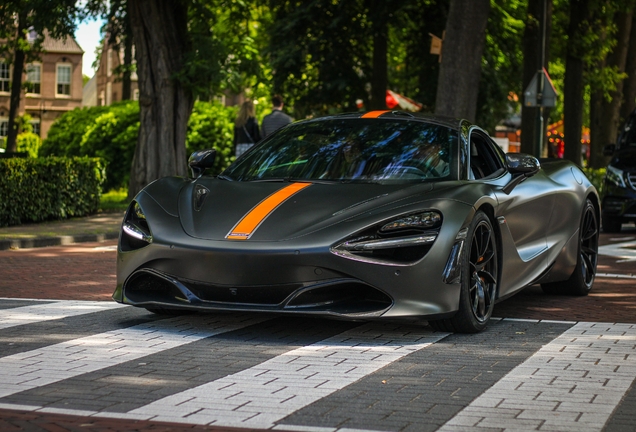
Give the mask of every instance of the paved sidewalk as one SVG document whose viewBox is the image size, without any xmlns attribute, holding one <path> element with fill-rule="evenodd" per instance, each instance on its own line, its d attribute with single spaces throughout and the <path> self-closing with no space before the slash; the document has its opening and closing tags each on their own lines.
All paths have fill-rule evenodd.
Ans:
<svg viewBox="0 0 636 432">
<path fill-rule="evenodd" d="M 0 228 L 0 250 L 32 248 L 37 247 L 69 245 L 74 243 L 91 242 L 98 242 L 117 238 L 124 213 L 123 211 L 98 213 L 90 216 L 73 218 L 66 220 L 26 224 Z"/>
</svg>

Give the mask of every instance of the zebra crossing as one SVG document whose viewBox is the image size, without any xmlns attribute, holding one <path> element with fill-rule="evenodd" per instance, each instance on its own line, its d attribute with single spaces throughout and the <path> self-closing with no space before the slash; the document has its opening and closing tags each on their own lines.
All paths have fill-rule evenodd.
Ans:
<svg viewBox="0 0 636 432">
<path fill-rule="evenodd" d="M 197 314 L 165 318 L 144 311 L 107 302 L 0 299 L 0 408 L 95 417 L 276 430 L 316 431 L 537 430 L 580 431 L 619 430 L 625 421 L 615 413 L 636 408 L 636 325 L 616 323 L 584 323 L 503 319 L 494 321 L 485 332 L 473 336 L 434 332 L 428 327 L 395 322 L 348 322 L 314 318 L 242 313 Z"/>
</svg>

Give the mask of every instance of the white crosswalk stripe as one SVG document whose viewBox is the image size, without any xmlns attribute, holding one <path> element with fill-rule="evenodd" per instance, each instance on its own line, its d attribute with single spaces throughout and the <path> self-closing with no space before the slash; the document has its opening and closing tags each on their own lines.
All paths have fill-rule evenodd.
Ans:
<svg viewBox="0 0 636 432">
<path fill-rule="evenodd" d="M 165 398 L 130 412 L 134 414 L 148 415 L 154 420 L 183 422 L 227 426 L 270 428 L 279 420 L 313 402 L 327 396 L 344 387 L 407 355 L 431 345 L 448 335 L 443 333 L 434 333 L 426 328 L 416 332 L 387 324 L 367 324 L 315 344 L 291 351 L 251 368 L 201 386 Z"/>
<path fill-rule="evenodd" d="M 632 384 L 636 375 L 636 325 L 621 324 L 579 323 L 548 344 L 498 382 L 442 427 L 439 431 L 454 431 L 464 427 L 473 430 L 496 428 L 513 431 L 530 430 L 579 431 L 597 431 L 602 429 L 611 414 Z"/>
<path fill-rule="evenodd" d="M 195 315 L 163 319 L 31 349 L 28 344 L 8 355 L 0 354 L 0 399 L 0 408 L 119 419 L 163 421 L 216 426 L 324 432 L 354 431 L 348 427 L 296 426 L 291 422 L 313 404 L 333 400 L 335 395 L 387 367 L 403 370 L 409 359 L 438 358 L 429 349 L 468 340 L 456 337 L 449 343 L 448 334 L 434 332 L 428 327 L 379 322 L 332 328 L 303 343 L 304 328 L 288 339 L 280 339 L 288 336 L 286 317 L 262 327 L 257 324 L 274 319 L 270 314 L 237 314 Z M 494 429 L 502 430 L 601 431 L 633 386 L 636 375 L 636 325 L 613 323 L 585 323 L 503 319 L 491 325 L 509 325 L 511 335 L 519 328 L 531 328 L 544 339 L 536 339 L 534 347 L 490 381 L 488 390 L 479 389 L 462 405 L 438 423 L 441 431 L 479 430 Z M 61 389 L 82 386 L 80 376 L 135 360 L 134 365 L 145 365 L 145 358 L 198 341 L 199 348 L 186 356 L 197 366 L 223 371 L 210 378 L 203 377 L 190 382 L 183 378 L 178 389 L 160 391 L 138 402 L 134 410 L 122 402 L 123 412 L 116 412 L 107 404 L 74 408 L 52 399 L 49 407 L 46 395 Z M 15 341 L 31 333 L 25 328 L 9 329 L 16 326 L 108 310 L 119 305 L 108 302 L 55 301 L 51 303 L 0 309 L 0 342 Z M 119 375 L 116 370 L 103 373 L 117 379 L 82 378 L 96 389 L 113 382 L 125 382 L 124 388 L 134 388 L 136 382 L 159 380 L 139 370 Z M 239 357 L 244 351 L 254 357 L 226 370 L 236 359 L 223 359 L 236 349 Z M 249 326 L 255 326 L 222 339 L 202 340 Z M 161 359 L 151 358 L 154 370 L 162 369 Z M 551 325 L 556 331 L 544 337 L 543 330 Z M 322 320 L 307 327 L 325 329 Z M 272 327 L 282 333 L 269 339 Z M 458 343 L 456 352 L 463 356 L 463 345 Z M 33 391 L 54 383 L 40 394 Z M 43 405 L 30 404 L 32 395 Z M 431 388 L 417 390 L 426 397 Z M 163 357 L 172 359 L 173 351 L 168 351 Z M 241 351 L 251 343 L 254 349 Z M 178 370 L 190 370 L 188 365 Z"/>
<path fill-rule="evenodd" d="M 124 306 L 114 302 L 94 301 L 52 301 L 51 303 L 47 303 L 0 310 L 0 329 L 10 328 L 16 326 L 51 320 L 55 320 L 75 316 L 103 311 L 115 309 Z"/>
<path fill-rule="evenodd" d="M 229 314 L 217 317 L 175 318 L 142 324 L 121 330 L 115 330 L 0 358 L 0 397 L 5 397 L 12 394 L 49 384 L 90 372 L 109 367 L 212 336 L 242 328 L 266 320 L 261 316 L 250 316 Z"/>
</svg>

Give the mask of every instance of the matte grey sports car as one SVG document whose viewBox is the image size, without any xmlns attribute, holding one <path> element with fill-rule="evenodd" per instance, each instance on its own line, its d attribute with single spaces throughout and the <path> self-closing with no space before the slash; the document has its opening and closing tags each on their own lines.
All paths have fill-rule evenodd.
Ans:
<svg viewBox="0 0 636 432">
<path fill-rule="evenodd" d="M 585 295 L 591 290 L 596 271 L 599 228 L 599 198 L 596 190 L 577 166 L 562 160 L 539 161 L 530 155 L 503 153 L 486 132 L 466 121 L 388 111 L 371 111 L 302 121 L 286 126 L 249 150 L 217 177 L 203 174 L 213 163 L 215 150 L 196 151 L 189 159 L 194 178 L 168 177 L 155 181 L 138 194 L 125 214 L 119 241 L 116 301 L 163 313 L 193 310 L 270 311 L 280 313 L 317 314 L 352 319 L 423 319 L 439 330 L 476 333 L 487 325 L 496 302 L 531 284 L 540 283 L 546 292 Z"/>
</svg>

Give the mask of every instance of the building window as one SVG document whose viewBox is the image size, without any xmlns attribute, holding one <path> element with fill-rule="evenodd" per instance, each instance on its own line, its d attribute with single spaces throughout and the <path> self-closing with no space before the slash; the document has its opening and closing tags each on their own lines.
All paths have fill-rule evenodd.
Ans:
<svg viewBox="0 0 636 432">
<path fill-rule="evenodd" d="M 0 118 L 0 137 L 4 138 L 5 137 L 8 135 L 8 119 L 4 118 Z"/>
<path fill-rule="evenodd" d="M 0 92 L 10 92 L 10 68 L 8 64 L 0 60 Z"/>
<path fill-rule="evenodd" d="M 34 94 L 40 94 L 41 76 L 41 64 L 32 64 L 27 66 L 27 78 L 26 87 L 27 93 Z"/>
<path fill-rule="evenodd" d="M 57 84 L 56 91 L 56 95 L 60 96 L 70 96 L 71 78 L 71 65 L 65 64 L 57 64 L 57 79 L 56 77 Z"/>
</svg>

